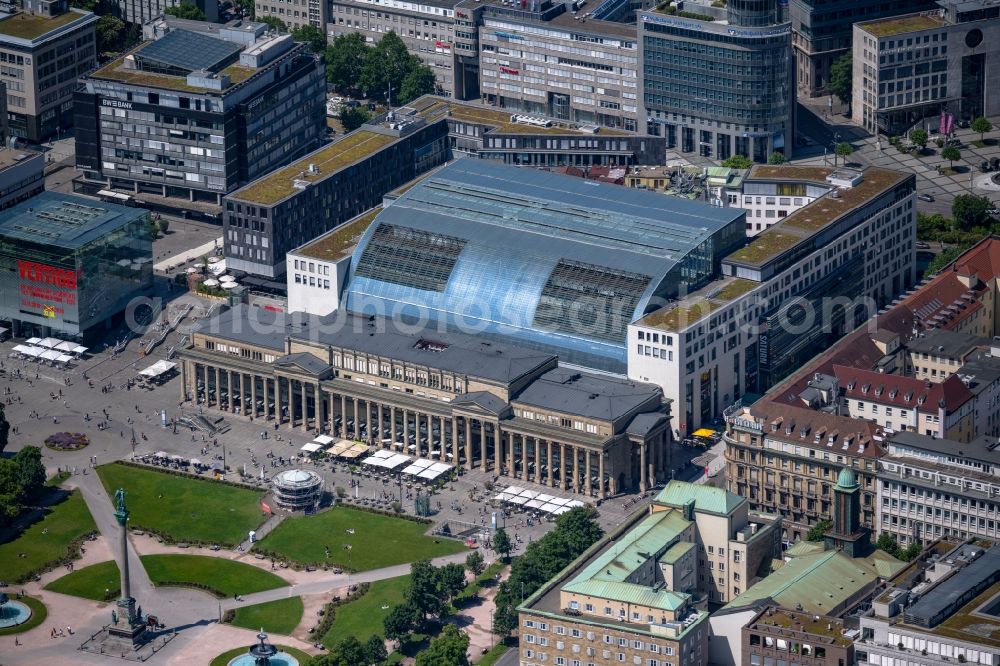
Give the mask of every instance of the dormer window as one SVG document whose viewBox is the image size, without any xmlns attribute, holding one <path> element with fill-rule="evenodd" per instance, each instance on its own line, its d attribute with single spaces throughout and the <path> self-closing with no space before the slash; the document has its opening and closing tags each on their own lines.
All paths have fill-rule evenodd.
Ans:
<svg viewBox="0 0 1000 666">
<path fill-rule="evenodd" d="M 862 392 L 863 394 L 867 394 L 870 388 L 870 384 L 864 384 L 862 387 Z"/>
</svg>

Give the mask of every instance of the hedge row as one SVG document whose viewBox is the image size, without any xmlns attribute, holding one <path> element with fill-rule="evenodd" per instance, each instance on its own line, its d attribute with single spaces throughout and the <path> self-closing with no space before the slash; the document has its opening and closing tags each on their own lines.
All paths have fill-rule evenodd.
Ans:
<svg viewBox="0 0 1000 666">
<path fill-rule="evenodd" d="M 60 566 L 65 566 L 74 561 L 80 559 L 81 555 L 80 550 L 84 542 L 97 534 L 95 530 L 73 540 L 69 543 L 67 553 L 62 557 L 42 564 L 16 578 L 13 582 L 17 584 L 29 582 L 35 579 L 36 576 L 40 576 Z"/>
<path fill-rule="evenodd" d="M 257 486 L 231 481 L 223 479 L 217 480 L 179 470 L 163 468 L 153 465 L 144 464 L 126 460 L 119 460 L 112 464 L 135 467 L 149 471 L 154 471 L 166 474 L 175 475 L 208 483 L 220 484 L 219 483 L 257 492 L 262 494 L 266 491 Z"/>
<path fill-rule="evenodd" d="M 182 587 L 199 589 L 208 592 L 218 598 L 226 598 L 229 596 L 217 589 L 205 584 L 193 582 L 157 581 L 156 586 L 164 587 Z"/>
<path fill-rule="evenodd" d="M 333 600 L 324 606 L 324 613 L 321 622 L 314 628 L 310 632 L 311 638 L 318 640 L 325 636 L 332 626 L 335 620 L 336 612 L 336 608 L 340 605 L 349 603 L 358 599 L 368 592 L 370 584 L 366 582 L 357 585 L 355 591 L 349 593 L 346 598 L 339 600 Z M 328 650 L 330 646 L 326 646 Z"/>
</svg>

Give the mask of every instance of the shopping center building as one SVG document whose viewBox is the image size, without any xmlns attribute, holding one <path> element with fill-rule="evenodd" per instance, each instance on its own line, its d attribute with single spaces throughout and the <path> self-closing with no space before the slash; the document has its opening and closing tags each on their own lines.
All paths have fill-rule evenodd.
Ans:
<svg viewBox="0 0 1000 666">
<path fill-rule="evenodd" d="M 99 338 L 110 326 L 119 322 L 131 299 L 149 292 L 152 287 L 152 244 L 147 211 L 65 194 L 43 192 L 0 213 L 0 320 L 11 323 L 14 337 L 51 336 L 80 341 Z"/>
</svg>

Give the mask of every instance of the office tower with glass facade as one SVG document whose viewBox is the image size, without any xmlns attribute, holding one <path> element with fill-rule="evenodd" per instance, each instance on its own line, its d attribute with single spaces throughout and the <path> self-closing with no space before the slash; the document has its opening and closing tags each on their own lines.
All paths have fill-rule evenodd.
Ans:
<svg viewBox="0 0 1000 666">
<path fill-rule="evenodd" d="M 794 133 L 795 88 L 793 59 L 791 53 L 791 27 L 787 17 L 787 9 L 775 0 L 732 0 L 727 6 L 724 19 L 709 20 L 712 16 L 693 18 L 651 10 L 638 13 L 639 39 L 643 92 L 644 119 L 648 133 L 666 137 L 667 149 L 720 160 L 736 155 L 743 155 L 764 163 L 774 151 L 791 156 Z"/>
<path fill-rule="evenodd" d="M 43 192 L 0 213 L 0 320 L 11 323 L 14 336 L 23 337 L 52 335 L 77 340 L 100 338 L 120 317 L 132 298 L 148 293 L 152 288 L 152 243 L 148 212 L 142 209 L 98 202 L 88 198 L 53 192 Z"/>
<path fill-rule="evenodd" d="M 76 166 L 84 171 L 83 186 L 122 191 L 153 205 L 221 217 L 222 196 L 315 148 L 326 132 L 324 71 L 321 62 L 288 35 L 273 36 L 264 24 L 248 22 L 221 27 L 213 35 L 176 28 L 84 77 L 76 94 Z"/>
</svg>

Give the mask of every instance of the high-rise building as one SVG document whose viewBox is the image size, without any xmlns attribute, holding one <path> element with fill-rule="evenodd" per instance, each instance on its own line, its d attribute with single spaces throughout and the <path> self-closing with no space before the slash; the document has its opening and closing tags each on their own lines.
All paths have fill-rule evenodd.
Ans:
<svg viewBox="0 0 1000 666">
<path fill-rule="evenodd" d="M 24 138 L 33 143 L 41 143 L 71 127 L 74 123 L 73 96 L 78 77 L 87 73 L 96 66 L 95 24 L 99 18 L 92 13 L 68 8 L 66 0 L 51 2 L 26 2 L 23 10 L 0 18 L 0 79 L 6 87 L 6 109 L 11 135 Z"/>
<path fill-rule="evenodd" d="M 324 111 L 325 84 L 322 63 L 288 35 L 271 36 L 263 23 L 243 23 L 220 27 L 216 35 L 175 28 L 84 77 L 76 94 L 76 165 L 84 171 L 84 188 L 120 190 L 160 207 L 199 212 L 219 219 L 223 195 L 295 159 L 316 146 L 326 131 Z"/>
<path fill-rule="evenodd" d="M 892 135 L 902 134 L 915 125 L 945 133 L 950 132 L 948 125 L 959 121 L 1000 114 L 1000 89 L 990 83 L 1000 77 L 1000 5 L 989 0 L 939 0 L 937 10 L 861 23 L 854 25 L 853 68 L 853 121 L 870 132 Z"/>
<path fill-rule="evenodd" d="M 739 154 L 764 163 L 774 151 L 789 157 L 793 151 L 795 96 L 794 65 L 791 48 L 791 27 L 787 15 L 787 7 L 776 0 L 741 0 L 729 2 L 723 14 L 666 13 L 656 10 L 638 12 L 640 66 L 643 92 L 641 121 L 645 122 L 648 133 L 666 137 L 667 148 L 720 160 Z M 699 11 L 713 11 L 699 5 Z"/>
<path fill-rule="evenodd" d="M 838 59 L 852 51 L 852 26 L 856 23 L 934 8 L 934 0 L 843 0 L 833 3 L 822 0 L 790 0 L 788 4 L 792 23 L 794 52 L 798 93 L 800 97 L 814 97 L 826 93 L 830 78 L 832 65 Z"/>
</svg>

